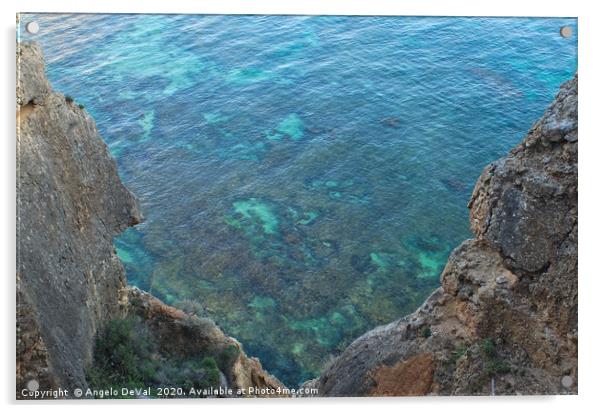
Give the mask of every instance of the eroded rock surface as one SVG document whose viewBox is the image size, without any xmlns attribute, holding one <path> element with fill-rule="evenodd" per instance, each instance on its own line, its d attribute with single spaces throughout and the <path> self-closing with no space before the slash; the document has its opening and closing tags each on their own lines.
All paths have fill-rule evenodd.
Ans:
<svg viewBox="0 0 602 413">
<path fill-rule="evenodd" d="M 469 205 L 472 230 L 477 238 L 466 241 L 453 251 L 441 276 L 441 285 L 416 312 L 400 320 L 373 330 L 354 341 L 320 377 L 307 383 L 306 387 L 318 389 L 321 396 L 385 395 L 390 396 L 438 394 L 443 395 L 504 394 L 577 394 L 577 118 L 578 82 L 576 77 L 562 86 L 555 100 L 519 145 L 504 158 L 486 167 L 476 185 Z"/>
<path fill-rule="evenodd" d="M 17 90 L 17 102 L 19 115 L 17 189 L 17 228 L 18 314 L 25 315 L 17 319 L 17 388 L 23 388 L 28 381 L 34 379 L 50 385 L 46 377 L 51 377 L 54 384 L 69 389 L 85 387 L 85 366 L 91 362 L 95 334 L 107 320 L 122 313 L 125 300 L 125 277 L 123 267 L 114 252 L 112 239 L 125 228 L 138 222 L 141 218 L 136 201 L 119 180 L 115 165 L 90 116 L 76 105 L 68 102 L 62 94 L 52 91 L 45 75 L 43 57 L 39 47 L 29 44 L 20 44 L 17 53 L 19 72 Z"/>
</svg>

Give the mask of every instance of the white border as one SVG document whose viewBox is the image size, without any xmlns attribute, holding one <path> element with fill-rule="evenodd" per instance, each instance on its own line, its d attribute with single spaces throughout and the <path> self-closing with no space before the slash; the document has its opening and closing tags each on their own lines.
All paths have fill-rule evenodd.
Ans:
<svg viewBox="0 0 602 413">
<path fill-rule="evenodd" d="M 554 16 L 567 17 L 576 16 L 580 8 L 576 1 L 559 1 L 551 0 L 544 3 L 515 0 L 507 0 L 503 2 L 422 0 L 418 1 L 374 0 L 292 0 L 286 1 L 264 0 L 228 0 L 192 2 L 184 0 L 152 1 L 136 4 L 132 2 L 109 0 L 87 3 L 75 0 L 51 1 L 22 1 L 19 6 L 21 12 L 75 12 L 120 13 L 142 12 L 147 13 L 198 13 L 221 14 L 281 14 L 378 15 L 434 15 L 457 16 L 473 15 L 490 16 Z"/>
<path fill-rule="evenodd" d="M 600 213 L 600 183 L 597 178 L 602 176 L 597 166 L 602 161 L 601 144 L 601 128 L 596 122 L 602 97 L 599 78 L 602 73 L 599 54 L 602 22 L 594 1 L 582 2 L 577 0 L 530 2 L 523 0 L 488 1 L 454 0 L 425 0 L 411 1 L 389 0 L 229 0 L 201 1 L 181 0 L 147 1 L 102 0 L 92 3 L 70 0 L 37 1 L 24 0 L 10 6 L 2 0 L 2 88 L 1 113 L 5 132 L 1 140 L 2 169 L 2 244 L 0 250 L 4 267 L 4 295 L 1 342 L 5 357 L 0 382 L 1 396 L 10 409 L 14 408 L 14 290 L 15 258 L 15 127 L 14 102 L 15 74 L 14 70 L 15 14 L 19 12 L 206 13 L 250 14 L 311 14 L 493 16 L 550 16 L 579 18 L 580 149 L 579 172 L 580 200 L 579 217 L 580 221 L 579 356 L 579 396 L 559 397 L 481 398 L 331 399 L 309 399 L 288 401 L 242 400 L 162 401 L 127 403 L 128 407 L 153 412 L 163 412 L 169 404 L 177 404 L 178 409 L 238 410 L 245 413 L 273 409 L 297 412 L 318 409 L 333 409 L 357 412 L 366 410 L 372 403 L 378 410 L 466 412 L 474 408 L 494 412 L 525 408 L 550 411 L 576 411 L 590 407 L 599 400 L 602 368 L 600 360 L 602 337 L 598 315 L 602 313 L 599 306 L 601 287 L 600 238 L 602 230 L 598 217 Z M 19 404 L 24 410 L 59 412 L 70 409 L 101 411 L 125 407 L 119 402 L 104 402 L 84 405 L 73 402 L 60 402 L 41 404 Z"/>
</svg>

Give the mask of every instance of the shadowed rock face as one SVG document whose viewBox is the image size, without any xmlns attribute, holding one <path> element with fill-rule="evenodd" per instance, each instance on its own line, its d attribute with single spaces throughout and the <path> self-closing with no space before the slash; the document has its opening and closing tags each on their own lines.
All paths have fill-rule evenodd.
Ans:
<svg viewBox="0 0 602 413">
<path fill-rule="evenodd" d="M 42 52 L 36 45 L 20 44 L 17 53 L 18 75 L 17 96 L 18 112 L 17 229 L 18 313 L 29 317 L 18 319 L 17 366 L 17 387 L 21 388 L 30 378 L 46 383 L 51 377 L 53 384 L 69 389 L 85 386 L 84 368 L 91 360 L 95 333 L 107 320 L 120 315 L 125 298 L 125 277 L 123 267 L 114 252 L 112 239 L 126 227 L 138 223 L 141 218 L 136 201 L 119 180 L 115 165 L 90 116 L 73 103 L 68 103 L 63 95 L 52 91 L 45 76 Z"/>
<path fill-rule="evenodd" d="M 307 383 L 305 387 L 316 387 L 321 396 L 457 394 L 540 394 L 577 393 L 577 76 L 562 86 L 555 100 L 519 145 L 504 158 L 486 167 L 476 185 L 469 205 L 472 230 L 477 238 L 466 241 L 453 251 L 441 276 L 441 285 L 416 312 L 391 324 L 374 329 L 352 343 L 321 377 Z"/>
<path fill-rule="evenodd" d="M 127 227 L 137 224 L 142 219 L 136 200 L 120 181 L 115 164 L 97 131 L 93 119 L 82 109 L 59 93 L 52 91 L 44 72 L 43 54 L 37 45 L 20 43 L 17 52 L 18 81 L 17 88 L 18 138 L 17 205 L 17 398 L 30 380 L 36 380 L 41 390 L 60 387 L 64 389 L 87 388 L 85 371 L 92 361 L 95 338 L 109 320 L 130 314 L 140 317 L 175 356 L 206 349 L 217 351 L 233 344 L 240 348 L 240 344 L 226 335 L 209 320 L 202 320 L 165 305 L 147 293 L 127 288 L 124 269 L 114 250 L 113 238 Z M 249 358 L 241 351 L 226 374 L 232 387 L 277 388 L 283 384 L 262 370 L 259 360 Z"/>
</svg>

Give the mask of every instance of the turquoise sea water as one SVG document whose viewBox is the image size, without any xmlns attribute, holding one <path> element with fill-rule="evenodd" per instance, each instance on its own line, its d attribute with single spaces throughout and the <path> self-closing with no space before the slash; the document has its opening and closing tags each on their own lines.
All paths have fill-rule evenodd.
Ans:
<svg viewBox="0 0 602 413">
<path fill-rule="evenodd" d="M 322 365 L 364 331 L 413 311 L 435 287 L 450 250 L 469 236 L 467 204 L 472 188 L 483 167 L 513 148 L 550 102 L 561 84 L 577 71 L 577 38 L 563 39 L 558 34 L 561 25 L 577 26 L 576 19 L 141 15 L 46 15 L 23 14 L 22 24 L 35 19 L 41 25 L 40 35 L 21 37 L 40 41 L 45 51 L 49 78 L 56 89 L 72 96 L 90 112 L 117 162 L 122 180 L 140 200 L 146 221 L 115 239 L 115 247 L 126 268 L 129 282 L 150 291 L 169 303 L 208 315 L 288 385 L 295 385 L 318 374 Z"/>
</svg>

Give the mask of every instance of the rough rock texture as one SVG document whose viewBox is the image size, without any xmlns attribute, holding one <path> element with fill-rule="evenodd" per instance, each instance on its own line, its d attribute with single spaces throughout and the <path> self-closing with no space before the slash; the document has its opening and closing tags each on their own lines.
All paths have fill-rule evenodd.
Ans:
<svg viewBox="0 0 602 413">
<path fill-rule="evenodd" d="M 17 228 L 18 314 L 28 315 L 17 319 L 17 388 L 21 388 L 31 379 L 42 380 L 46 385 L 48 375 L 56 385 L 69 389 L 85 386 L 84 367 L 91 361 L 94 336 L 107 320 L 121 314 L 125 296 L 125 277 L 123 267 L 115 254 L 112 239 L 125 228 L 141 220 L 136 201 L 119 180 L 115 163 L 98 133 L 93 120 L 81 108 L 67 102 L 62 94 L 52 91 L 45 76 L 42 52 L 36 45 L 21 44 L 17 50 L 18 78 L 17 93 L 18 115 Z"/>
<path fill-rule="evenodd" d="M 17 87 L 18 162 L 17 181 L 17 398 L 31 380 L 38 381 L 40 390 L 61 388 L 70 390 L 87 387 L 85 372 L 92 362 L 95 337 L 110 319 L 136 314 L 146 322 L 161 341 L 177 355 L 204 349 L 219 350 L 230 344 L 241 347 L 235 340 L 226 336 L 212 322 L 185 314 L 138 290 L 126 288 L 124 269 L 114 250 L 112 239 L 128 226 L 134 225 L 142 219 L 136 200 L 120 181 L 115 164 L 97 131 L 93 119 L 82 109 L 59 93 L 52 91 L 45 75 L 42 51 L 36 44 L 20 43 L 17 49 L 18 82 Z M 248 358 L 242 350 L 227 374 L 231 386 L 271 388 L 283 385 L 265 372 L 256 359 Z"/>
<path fill-rule="evenodd" d="M 555 100 L 518 146 L 506 157 L 486 167 L 475 187 L 469 204 L 472 230 L 477 238 L 466 241 L 453 251 L 441 276 L 441 285 L 416 312 L 391 324 L 374 329 L 352 343 L 321 377 L 305 384 L 309 388 L 317 388 L 320 396 L 383 395 L 389 396 L 438 394 L 443 395 L 492 394 L 577 394 L 577 76 L 571 80 L 563 85 Z"/>
</svg>

